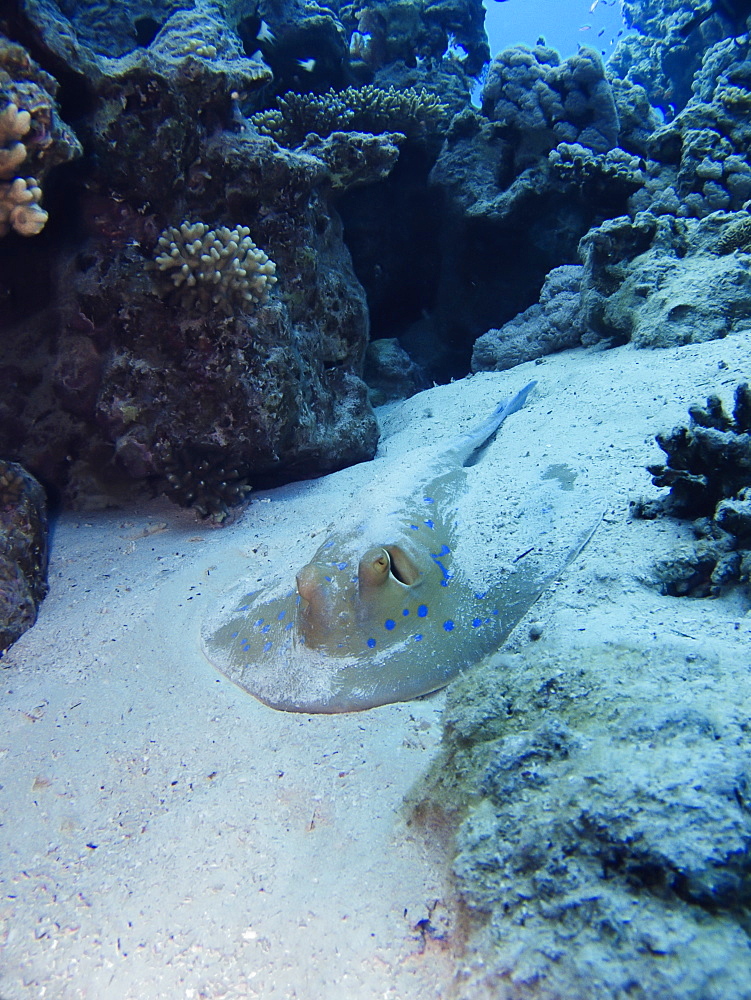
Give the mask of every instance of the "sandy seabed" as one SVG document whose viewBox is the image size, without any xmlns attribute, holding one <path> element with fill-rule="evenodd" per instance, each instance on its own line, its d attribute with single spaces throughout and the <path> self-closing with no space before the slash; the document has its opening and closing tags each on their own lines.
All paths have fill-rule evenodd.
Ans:
<svg viewBox="0 0 751 1000">
<path fill-rule="evenodd" d="M 474 376 L 380 409 L 382 441 L 377 460 L 316 480 L 257 494 L 236 523 L 217 530 L 161 500 L 134 511 L 61 515 L 51 535 L 50 589 L 37 623 L 3 658 L 0 751 L 0 999 L 248 998 L 398 1000 L 450 997 L 454 967 L 463 960 L 450 881 L 442 851 L 409 823 L 402 801 L 427 768 L 439 744 L 442 694 L 354 714 L 323 716 L 285 714 L 267 708 L 218 674 L 201 653 L 199 627 L 224 594 L 244 578 L 251 587 L 295 572 L 315 553 L 327 528 L 363 488 L 378 489 L 392 459 L 429 442 L 439 448 L 532 378 L 539 384 L 522 411 L 512 416 L 481 462 L 495 478 L 499 506 L 514 488 L 514 460 L 572 467 L 603 500 L 604 520 L 582 555 L 518 626 L 507 646 L 526 645 L 531 621 L 573 644 L 585 633 L 591 642 L 694 634 L 747 656 L 751 619 L 741 598 L 705 602 L 665 598 L 641 584 L 654 560 L 687 536 L 688 528 L 673 522 L 635 522 L 629 518 L 629 500 L 656 495 L 644 466 L 662 459 L 653 434 L 687 420 L 686 407 L 717 391 L 730 404 L 735 385 L 751 375 L 751 332 L 710 343 L 660 351 L 575 350 L 506 372 Z"/>
</svg>

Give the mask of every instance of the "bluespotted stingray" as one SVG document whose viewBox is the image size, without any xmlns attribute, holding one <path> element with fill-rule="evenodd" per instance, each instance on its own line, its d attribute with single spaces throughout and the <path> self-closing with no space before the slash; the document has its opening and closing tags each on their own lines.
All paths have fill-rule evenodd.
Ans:
<svg viewBox="0 0 751 1000">
<path fill-rule="evenodd" d="M 478 510 L 462 510 L 466 479 L 482 461 L 481 452 L 506 418 L 521 409 L 535 381 L 497 408 L 487 420 L 423 463 L 412 453 L 388 469 L 387 480 L 367 489 L 298 575 L 294 589 L 283 582 L 227 601 L 203 630 L 204 649 L 209 660 L 232 681 L 274 709 L 311 713 L 352 712 L 424 695 L 445 686 L 454 676 L 498 649 L 526 612 L 588 540 L 600 518 L 586 498 L 535 470 L 536 479 L 521 484 L 521 495 L 512 499 L 496 496 Z"/>
</svg>

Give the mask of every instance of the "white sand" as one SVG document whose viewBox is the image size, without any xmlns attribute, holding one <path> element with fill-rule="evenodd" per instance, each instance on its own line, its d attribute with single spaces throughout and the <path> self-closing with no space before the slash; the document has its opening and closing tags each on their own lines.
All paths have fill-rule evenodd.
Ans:
<svg viewBox="0 0 751 1000">
<path fill-rule="evenodd" d="M 262 581 L 293 574 L 311 557 L 326 530 L 359 489 L 388 475 L 388 461 L 419 445 L 451 439 L 532 377 L 540 383 L 522 412 L 512 417 L 482 461 L 476 482 L 495 480 L 499 509 L 514 492 L 515 468 L 565 465 L 605 500 L 605 521 L 565 578 L 542 598 L 510 638 L 512 649 L 526 644 L 531 620 L 564 643 L 677 635 L 747 653 L 751 618 L 740 594 L 712 602 L 664 598 L 641 583 L 654 561 L 689 534 L 681 524 L 629 520 L 629 499 L 656 493 L 643 466 L 661 459 L 653 433 L 687 421 L 686 406 L 716 391 L 731 403 L 734 386 L 751 375 L 751 334 L 668 351 L 573 351 L 507 372 L 475 376 L 381 409 L 382 458 L 322 479 L 256 495 L 239 522 L 218 531 L 162 501 L 140 510 L 92 516 L 64 515 L 54 528 L 49 593 L 37 623 L 2 660 L 4 726 L 0 740 L 0 853 L 4 888 L 0 910 L 0 998 L 325 998 L 418 1000 L 447 996 L 459 940 L 440 853 L 405 823 L 401 799 L 425 770 L 439 741 L 442 695 L 358 714 L 314 717 L 273 712 L 218 675 L 199 650 L 198 633 L 202 619 L 237 580 Z M 415 926 L 432 914 L 433 938 Z"/>
</svg>

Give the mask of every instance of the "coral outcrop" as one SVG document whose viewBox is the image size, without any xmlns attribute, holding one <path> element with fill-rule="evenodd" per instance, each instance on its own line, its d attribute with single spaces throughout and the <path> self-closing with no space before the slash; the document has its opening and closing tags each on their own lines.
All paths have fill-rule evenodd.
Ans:
<svg viewBox="0 0 751 1000">
<path fill-rule="evenodd" d="M 482 112 L 488 119 L 499 123 L 516 137 L 514 152 L 516 170 L 536 160 L 541 152 L 546 152 L 560 142 L 577 143 L 595 152 L 604 153 L 616 146 L 619 132 L 619 120 L 613 95 L 599 52 L 590 48 L 582 48 L 576 57 L 562 61 L 555 50 L 541 46 L 529 47 L 522 45 L 503 50 L 490 64 L 482 94 Z"/>
<path fill-rule="evenodd" d="M 44 287 L 56 308 L 48 314 L 37 310 L 38 300 L 22 295 L 28 269 L 19 267 L 6 298 L 16 304 L 13 335 L 4 339 L 0 367 L 7 390 L 0 402 L 0 445 L 60 491 L 64 503 L 78 507 L 98 507 L 159 491 L 214 517 L 247 495 L 248 487 L 319 474 L 373 456 L 378 431 L 361 374 L 368 335 L 368 308 L 348 255 L 332 193 L 380 178 L 394 166 L 400 148 L 391 134 L 341 141 L 335 134 L 300 152 L 279 147 L 271 137 L 258 135 L 240 111 L 272 78 L 258 45 L 246 54 L 235 13 L 201 1 L 192 5 L 118 8 L 113 23 L 129 23 L 129 39 L 107 41 L 78 7 L 68 18 L 48 5 L 33 14 L 40 41 L 76 74 L 76 123 L 90 150 L 85 185 L 78 180 L 64 205 L 71 238 L 57 246 Z"/>
<path fill-rule="evenodd" d="M 275 274 L 276 266 L 260 248 L 252 241 L 248 227 L 210 229 L 204 222 L 183 223 L 178 227 L 168 227 L 159 238 L 157 245 L 160 252 L 154 259 L 154 264 L 170 288 L 177 291 L 180 304 L 187 309 L 195 308 L 206 314 L 213 306 L 228 316 L 237 308 L 241 310 L 266 301 L 270 289 L 277 281 Z"/>
<path fill-rule="evenodd" d="M 47 592 L 47 510 L 45 493 L 40 484 L 21 466 L 16 463 L 0 460 L 0 655 L 28 629 L 34 624 L 40 604 Z"/>
<path fill-rule="evenodd" d="M 696 644 L 590 645 L 559 650 L 542 642 L 522 654 L 506 655 L 456 681 L 449 690 L 444 716 L 443 748 L 425 783 L 414 791 L 413 815 L 434 843 L 433 824 L 449 842 L 457 891 L 465 909 L 472 960 L 463 963 L 455 981 L 456 997 L 494 996 L 554 998 L 703 997 L 745 998 L 751 963 L 744 914 L 749 902 L 748 842 L 751 835 L 748 703 L 737 687 L 746 665 L 720 662 L 716 653 L 698 653 Z"/>
<path fill-rule="evenodd" d="M 726 413 L 721 399 L 715 395 L 708 398 L 705 407 L 689 407 L 690 424 L 656 436 L 656 441 L 667 457 L 666 465 L 648 465 L 655 486 L 670 488 L 669 496 L 658 501 L 634 503 L 635 516 L 651 518 L 663 514 L 692 520 L 696 542 L 657 564 L 656 573 L 662 591 L 673 596 L 716 597 L 729 586 L 740 582 L 748 588 L 751 581 L 751 390 L 745 382 L 735 389 L 732 417 Z"/>
<path fill-rule="evenodd" d="M 612 343 L 632 342 L 641 347 L 675 346 L 720 338 L 745 327 L 751 319 L 751 275 L 747 255 L 739 249 L 734 253 L 720 253 L 729 229 L 744 218 L 720 211 L 700 220 L 644 213 L 612 219 L 588 233 L 579 246 L 584 266 L 581 297 L 586 325 L 585 344 L 607 339 Z"/>
<path fill-rule="evenodd" d="M 580 302 L 580 286 L 583 267 L 576 265 L 564 265 L 550 271 L 543 286 L 539 301 L 497 330 L 490 330 L 475 341 L 472 357 L 472 371 L 504 371 L 524 362 L 579 345 L 585 329 Z"/>
</svg>

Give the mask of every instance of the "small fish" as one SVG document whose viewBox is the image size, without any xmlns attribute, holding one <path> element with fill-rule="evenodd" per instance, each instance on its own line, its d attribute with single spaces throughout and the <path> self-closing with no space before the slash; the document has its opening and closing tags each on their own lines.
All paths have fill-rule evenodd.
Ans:
<svg viewBox="0 0 751 1000">
<path fill-rule="evenodd" d="M 272 45 L 276 40 L 274 33 L 266 22 L 262 20 L 256 36 L 258 42 L 265 42 Z"/>
<path fill-rule="evenodd" d="M 315 69 L 316 63 L 316 59 L 312 58 L 306 59 L 298 59 L 297 62 L 300 68 L 306 72 L 311 72 Z"/>
</svg>

